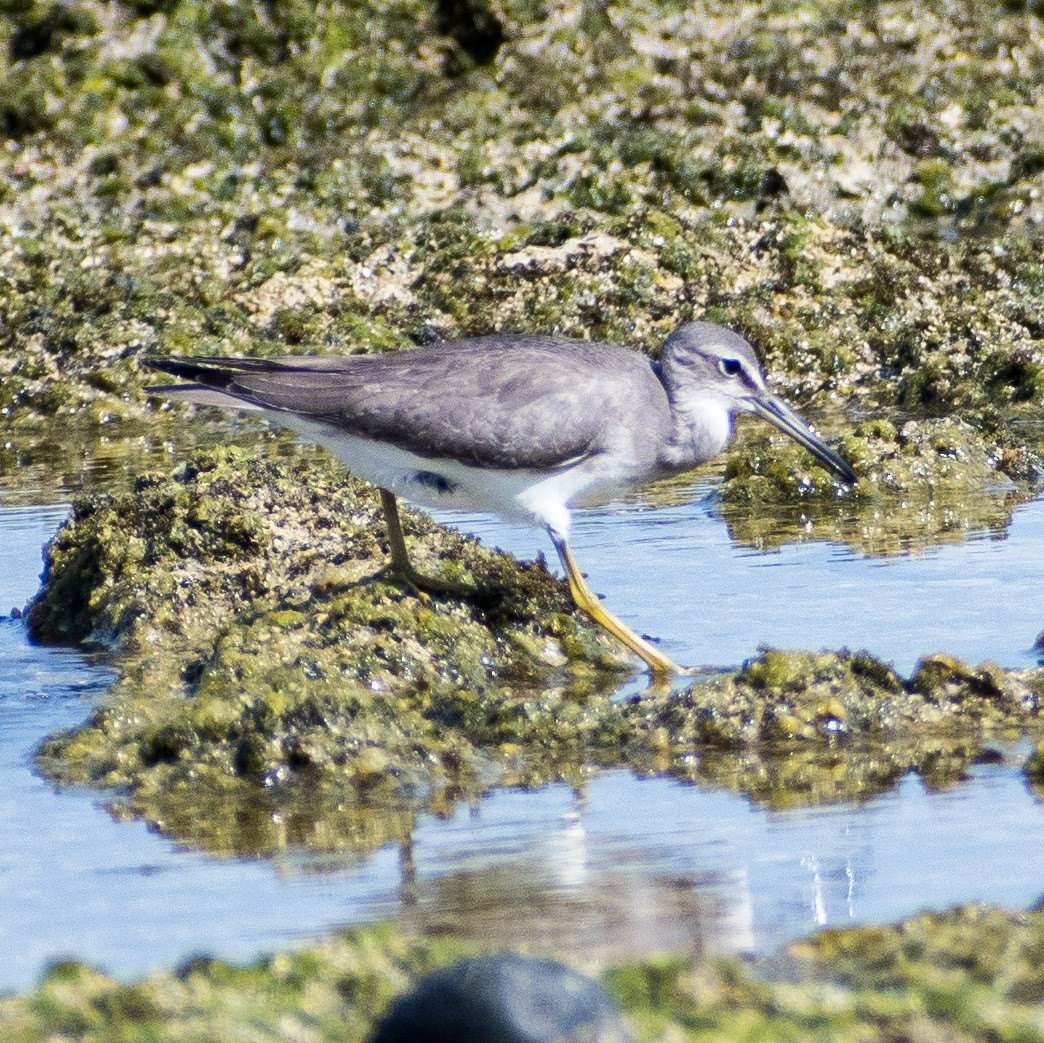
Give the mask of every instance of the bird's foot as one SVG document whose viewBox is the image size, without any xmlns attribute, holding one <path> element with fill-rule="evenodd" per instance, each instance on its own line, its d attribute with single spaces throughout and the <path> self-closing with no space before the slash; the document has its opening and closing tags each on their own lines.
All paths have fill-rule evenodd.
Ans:
<svg viewBox="0 0 1044 1043">
<path fill-rule="evenodd" d="M 719 673 L 720 671 L 704 667 L 681 667 L 671 662 L 670 669 L 666 670 L 655 669 L 650 671 L 648 685 L 635 695 L 638 698 L 669 695 L 672 691 L 680 690 L 686 679 L 698 676 Z"/>
<path fill-rule="evenodd" d="M 424 574 L 410 566 L 405 568 L 395 563 L 390 563 L 381 569 L 375 576 L 380 579 L 391 577 L 423 597 L 430 595 L 454 597 L 464 599 L 474 599 L 477 592 L 475 588 L 467 584 Z"/>
</svg>

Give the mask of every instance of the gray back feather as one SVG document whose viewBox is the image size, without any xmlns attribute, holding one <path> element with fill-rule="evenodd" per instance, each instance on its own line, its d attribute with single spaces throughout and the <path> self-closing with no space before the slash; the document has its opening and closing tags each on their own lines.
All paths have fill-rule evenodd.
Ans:
<svg viewBox="0 0 1044 1043">
<path fill-rule="evenodd" d="M 572 459 L 599 452 L 615 440 L 622 418 L 635 415 L 637 428 L 657 432 L 670 420 L 665 392 L 649 360 L 631 348 L 553 338 L 500 335 L 443 343 L 395 353 L 341 357 L 286 357 L 275 359 L 202 359 L 180 358 L 149 360 L 153 367 L 197 382 L 179 398 L 227 406 L 237 404 L 296 414 L 335 426 L 342 431 L 388 442 L 430 458 L 451 457 L 467 464 L 508 468 L 552 468 Z"/>
</svg>

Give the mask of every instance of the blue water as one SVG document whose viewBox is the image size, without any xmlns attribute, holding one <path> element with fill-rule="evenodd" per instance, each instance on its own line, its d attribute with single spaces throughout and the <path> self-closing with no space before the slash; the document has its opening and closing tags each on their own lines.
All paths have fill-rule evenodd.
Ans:
<svg viewBox="0 0 1044 1043">
<path fill-rule="evenodd" d="M 109 678 L 76 652 L 29 646 L 20 620 L 0 619 L 0 948 L 0 990 L 27 986 L 51 958 L 72 954 L 126 977 L 205 951 L 236 960 L 295 943 L 335 926 L 397 915 L 418 926 L 440 926 L 501 944 L 574 951 L 583 959 L 678 947 L 702 951 L 769 951 L 819 925 L 895 918 L 925 908 L 981 899 L 1023 907 L 1039 898 L 1044 860 L 1044 810 L 1020 774 L 1024 747 L 999 748 L 1001 756 L 943 792 L 929 791 L 915 776 L 867 803 L 778 813 L 712 787 L 637 779 L 624 770 L 597 774 L 581 794 L 561 784 L 533 792 L 501 791 L 446 818 L 422 817 L 408 852 L 389 847 L 355 863 L 293 851 L 276 861 L 215 859 L 180 847 L 140 824 L 114 822 L 97 794 L 57 791 L 32 773 L 32 752 L 45 735 L 83 719 Z M 733 547 L 706 504 L 581 517 L 573 542 L 593 586 L 632 627 L 662 636 L 668 654 L 685 662 L 737 663 L 763 642 L 795 647 L 864 646 L 907 671 L 921 653 L 942 649 L 975 661 L 988 657 L 1012 666 L 1035 661 L 1029 649 L 1044 623 L 1044 501 L 1018 509 L 1009 531 L 909 558 L 869 561 L 827 544 L 802 544 L 764 555 Z M 41 547 L 65 515 L 62 508 L 0 508 L 0 613 L 23 604 L 37 587 Z M 541 534 L 469 518 L 487 540 L 532 557 Z"/>
<path fill-rule="evenodd" d="M 760 644 L 799 649 L 840 648 L 867 649 L 907 676 L 922 655 L 943 651 L 975 663 L 987 658 L 1010 668 L 1035 665 L 1034 643 L 1044 624 L 1044 499 L 1018 506 L 1007 532 L 973 532 L 965 542 L 936 546 L 917 554 L 870 559 L 845 546 L 821 542 L 791 543 L 765 553 L 732 543 L 705 484 L 692 488 L 692 502 L 653 510 L 637 504 L 576 515 L 573 537 L 575 552 L 592 588 L 636 631 L 657 637 L 664 652 L 681 665 L 735 666 L 755 653 Z M 439 517 L 525 559 L 543 551 L 556 566 L 549 542 L 541 531 L 487 517 L 446 513 Z"/>
</svg>

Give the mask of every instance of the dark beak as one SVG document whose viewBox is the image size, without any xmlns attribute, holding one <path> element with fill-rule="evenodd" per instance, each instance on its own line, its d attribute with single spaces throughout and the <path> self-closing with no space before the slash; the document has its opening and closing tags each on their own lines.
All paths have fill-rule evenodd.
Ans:
<svg viewBox="0 0 1044 1043">
<path fill-rule="evenodd" d="M 829 470 L 848 485 L 854 485 L 859 479 L 848 462 L 826 445 L 790 407 L 781 399 L 773 395 L 768 395 L 764 397 L 749 399 L 751 410 L 777 428 L 790 436 L 805 448 Z"/>
</svg>

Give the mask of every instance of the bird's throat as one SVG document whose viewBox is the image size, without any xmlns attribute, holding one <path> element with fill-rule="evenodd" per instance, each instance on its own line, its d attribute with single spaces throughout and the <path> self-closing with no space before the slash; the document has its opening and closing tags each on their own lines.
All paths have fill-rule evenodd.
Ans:
<svg viewBox="0 0 1044 1043">
<path fill-rule="evenodd" d="M 729 442 L 732 434 L 732 417 L 727 403 L 717 396 L 691 395 L 673 403 L 673 428 L 671 442 L 664 450 L 661 458 L 664 466 L 671 470 L 682 470 L 697 466 L 717 456 Z"/>
</svg>

